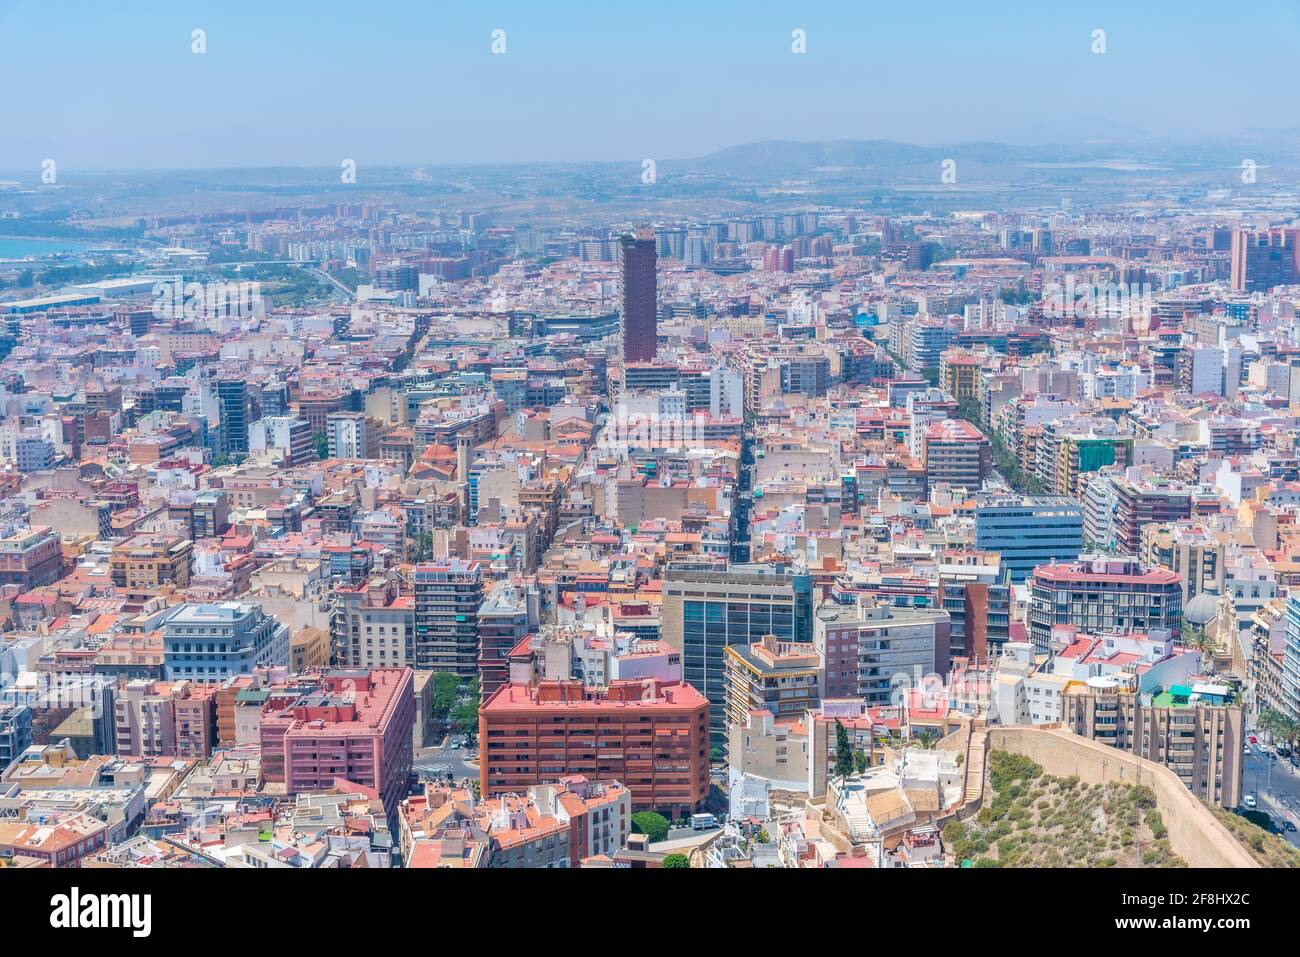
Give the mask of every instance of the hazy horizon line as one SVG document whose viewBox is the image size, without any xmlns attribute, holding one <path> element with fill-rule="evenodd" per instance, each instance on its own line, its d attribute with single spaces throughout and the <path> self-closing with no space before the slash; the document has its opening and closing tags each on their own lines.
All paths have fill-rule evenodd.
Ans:
<svg viewBox="0 0 1300 957">
<path fill-rule="evenodd" d="M 1119 148 L 1154 148 L 1191 147 L 1203 149 L 1220 149 L 1232 146 L 1235 138 L 1256 137 L 1268 134 L 1279 137 L 1291 136 L 1300 139 L 1300 126 L 1268 130 L 1246 130 L 1236 136 L 1225 134 L 1209 139 L 1190 135 L 1185 139 L 1174 139 L 1164 136 L 1141 139 L 1103 138 L 1072 142 L 1050 139 L 1039 140 L 971 139 L 923 142 L 883 137 L 846 137 L 803 139 L 776 137 L 739 142 L 690 156 L 655 158 L 657 165 L 697 162 L 734 150 L 766 145 L 874 144 L 927 150 L 978 147 L 1005 147 L 1009 149 L 1096 149 L 1112 146 Z M 628 156 L 619 158 L 591 158 L 445 161 L 439 160 L 392 160 L 357 162 L 358 167 L 393 170 L 534 167 L 587 165 L 592 166 L 612 166 L 642 163 L 645 157 Z M 101 175 L 180 172 L 207 173 L 258 171 L 337 170 L 337 164 L 276 162 L 240 165 L 90 166 L 58 165 L 61 172 Z M 0 169 L 0 177 L 31 176 L 32 170 Z"/>
</svg>

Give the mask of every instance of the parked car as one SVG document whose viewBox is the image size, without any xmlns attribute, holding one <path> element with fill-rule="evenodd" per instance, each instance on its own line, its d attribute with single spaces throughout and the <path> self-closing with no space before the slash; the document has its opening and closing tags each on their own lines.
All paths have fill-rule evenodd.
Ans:
<svg viewBox="0 0 1300 957">
<path fill-rule="evenodd" d="M 1282 827 L 1285 832 L 1296 832 L 1297 828 L 1295 824 L 1288 820 L 1284 821 Z"/>
<path fill-rule="evenodd" d="M 1257 802 L 1254 795 L 1247 794 L 1243 798 L 1243 805 L 1249 809 L 1255 809 L 1257 806 Z"/>
</svg>

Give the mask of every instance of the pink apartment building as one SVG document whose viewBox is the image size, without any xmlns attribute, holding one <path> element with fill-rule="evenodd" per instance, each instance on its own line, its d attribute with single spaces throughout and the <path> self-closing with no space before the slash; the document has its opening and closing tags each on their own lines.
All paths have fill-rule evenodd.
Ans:
<svg viewBox="0 0 1300 957">
<path fill-rule="evenodd" d="M 413 671 L 406 668 L 338 669 L 327 672 L 321 683 L 285 705 L 272 699 L 263 714 L 260 735 L 266 781 L 284 781 L 288 793 L 330 788 L 338 777 L 375 790 L 391 815 L 407 792 L 412 763 L 412 731 L 415 719 Z"/>
</svg>

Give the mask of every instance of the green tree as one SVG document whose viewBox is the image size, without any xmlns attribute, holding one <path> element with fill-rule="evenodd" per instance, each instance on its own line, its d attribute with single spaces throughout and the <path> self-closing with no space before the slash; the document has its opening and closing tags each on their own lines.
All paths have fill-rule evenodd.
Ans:
<svg viewBox="0 0 1300 957">
<path fill-rule="evenodd" d="M 663 868 L 684 869 L 689 869 L 691 865 L 687 856 L 680 853 L 672 853 L 665 856 L 661 865 Z"/>
<path fill-rule="evenodd" d="M 414 539 L 413 560 L 417 562 L 428 561 L 434 557 L 433 552 L 433 536 L 431 531 L 425 531 L 418 534 Z"/>
<path fill-rule="evenodd" d="M 109 276 L 119 276 L 123 273 L 133 272 L 136 267 L 119 263 L 110 257 L 102 257 L 85 264 L 80 264 L 51 267 L 40 274 L 39 281 L 42 285 L 57 286 L 80 282 L 88 282 Z"/>
<path fill-rule="evenodd" d="M 725 757 L 723 749 L 719 747 L 710 748 L 709 757 L 711 763 L 718 763 L 723 761 Z"/>
<path fill-rule="evenodd" d="M 959 400 L 957 404 L 957 416 L 982 429 L 986 426 L 983 421 L 983 410 L 979 403 L 976 399 L 967 397 Z"/>
<path fill-rule="evenodd" d="M 1213 665 L 1212 656 L 1218 645 L 1209 634 L 1204 625 L 1188 622 L 1187 628 L 1183 630 L 1182 639 L 1184 645 L 1200 653 L 1208 674 L 1213 674 Z"/>
<path fill-rule="evenodd" d="M 865 772 L 869 767 L 869 757 L 863 752 L 859 751 L 854 753 L 854 770 L 859 774 Z"/>
<path fill-rule="evenodd" d="M 1295 719 L 1285 718 L 1281 728 L 1280 739 L 1291 748 L 1294 749 L 1300 741 L 1300 721 L 1296 721 Z"/>
<path fill-rule="evenodd" d="M 316 431 L 313 436 L 314 441 L 318 458 L 323 461 L 329 458 L 329 448 L 328 437 L 324 431 Z"/>
<path fill-rule="evenodd" d="M 853 773 L 854 765 L 853 752 L 847 731 L 838 719 L 835 723 L 836 731 L 836 755 L 835 774 L 839 776 L 847 776 Z"/>
<path fill-rule="evenodd" d="M 1275 709 L 1267 708 L 1260 712 L 1257 724 L 1258 728 L 1273 737 L 1279 737 L 1287 717 Z"/>
<path fill-rule="evenodd" d="M 478 727 L 478 711 L 477 694 L 469 700 L 454 707 L 451 714 L 451 721 L 453 729 L 457 732 L 465 735 L 472 744 L 476 738 Z"/>
<path fill-rule="evenodd" d="M 355 292 L 359 284 L 372 282 L 369 274 L 358 269 L 348 267 L 334 271 L 329 274 Z"/>
<path fill-rule="evenodd" d="M 434 681 L 434 710 L 443 715 L 448 715 L 457 704 L 460 681 L 456 675 L 448 672 L 440 672 L 435 674 Z"/>
<path fill-rule="evenodd" d="M 634 832 L 647 835 L 652 844 L 666 839 L 671 823 L 662 815 L 652 811 L 644 811 L 631 815 L 631 826 Z"/>
<path fill-rule="evenodd" d="M 1004 443 L 999 432 L 984 421 L 983 411 L 979 403 L 971 399 L 965 399 L 958 403 L 957 415 L 982 430 L 988 439 L 995 468 L 1015 490 L 1024 494 L 1044 494 L 1047 490 L 1043 482 L 1036 476 L 1023 471 L 1016 458 Z"/>
<path fill-rule="evenodd" d="M 1293 748 L 1300 740 L 1300 722 L 1297 721 L 1274 709 L 1264 709 L 1260 714 L 1258 721 L 1259 729 L 1268 733 L 1272 740 L 1285 743 Z"/>
</svg>

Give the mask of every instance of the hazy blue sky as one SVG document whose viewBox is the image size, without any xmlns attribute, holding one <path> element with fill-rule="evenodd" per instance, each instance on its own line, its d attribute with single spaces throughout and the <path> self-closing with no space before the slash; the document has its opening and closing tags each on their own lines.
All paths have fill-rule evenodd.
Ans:
<svg viewBox="0 0 1300 957">
<path fill-rule="evenodd" d="M 0 169 L 34 169 L 48 156 L 64 169 L 303 165 L 336 165 L 347 156 L 363 164 L 689 157 L 760 139 L 887 138 L 932 145 L 976 139 L 1028 143 L 1117 139 L 1229 139 L 1248 129 L 1295 127 L 1300 5 L 1292 0 L 1148 2 L 1131 2 L 818 0 L 802 13 L 795 2 L 737 2 L 733 0 L 488 3 L 446 0 L 276 0 L 207 2 L 127 0 L 0 0 L 0 68 L 6 94 L 0 126 Z M 807 30 L 807 54 L 791 53 L 791 30 Z M 191 53 L 191 30 L 207 30 L 207 53 Z M 490 33 L 506 30 L 507 54 L 492 55 Z M 1106 29 L 1107 53 L 1091 53 L 1091 32 Z"/>
</svg>

